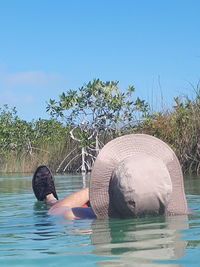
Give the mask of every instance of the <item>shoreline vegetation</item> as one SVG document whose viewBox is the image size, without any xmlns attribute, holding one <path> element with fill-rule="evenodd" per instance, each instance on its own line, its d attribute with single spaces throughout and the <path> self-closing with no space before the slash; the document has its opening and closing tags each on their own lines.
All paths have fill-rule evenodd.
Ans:
<svg viewBox="0 0 200 267">
<path fill-rule="evenodd" d="M 185 174 L 200 174 L 200 91 L 198 85 L 194 99 L 184 98 L 175 98 L 173 107 L 169 110 L 157 112 L 151 112 L 148 103 L 138 98 L 133 101 L 131 97 L 134 92 L 134 87 L 129 87 L 127 91 L 123 90 L 124 93 L 120 93 L 118 87 L 118 82 L 103 82 L 99 80 L 95 80 L 75 91 L 69 91 L 60 95 L 60 101 L 50 100 L 47 110 L 52 117 L 48 120 L 41 119 L 34 121 L 28 122 L 19 118 L 16 108 L 12 108 L 7 105 L 0 107 L 0 173 L 32 173 L 38 165 L 44 164 L 49 166 L 53 172 L 66 172 L 70 173 L 90 170 L 92 164 L 99 149 L 107 142 L 118 136 L 130 133 L 143 133 L 152 135 L 161 139 L 172 147 L 179 159 Z M 83 169 L 83 154 L 85 163 L 87 168 Z"/>
</svg>

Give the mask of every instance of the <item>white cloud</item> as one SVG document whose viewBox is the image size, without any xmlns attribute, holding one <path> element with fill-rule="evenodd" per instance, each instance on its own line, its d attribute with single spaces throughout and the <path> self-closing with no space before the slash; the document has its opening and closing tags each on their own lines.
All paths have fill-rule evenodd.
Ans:
<svg viewBox="0 0 200 267">
<path fill-rule="evenodd" d="M 56 96 L 60 93 L 60 88 L 62 88 L 66 82 L 66 79 L 60 75 L 55 73 L 51 73 L 34 70 L 27 71 L 21 72 L 12 72 L 7 70 L 9 69 L 5 67 L 0 63 L 0 107 L 7 103 L 11 107 L 16 107 L 19 115 L 26 120 L 30 120 L 34 118 L 44 117 L 48 115 L 46 115 L 46 103 L 50 98 L 54 98 Z"/>
<path fill-rule="evenodd" d="M 26 71 L 26 72 L 6 73 L 1 73 L 0 76 L 1 83 L 7 88 L 11 88 L 17 86 L 41 86 L 50 87 L 55 84 L 60 82 L 61 78 L 61 76 L 57 74 L 53 73 L 50 73 L 50 74 L 39 71 Z"/>
<path fill-rule="evenodd" d="M 16 107 L 19 115 L 24 119 L 29 120 L 36 118 L 43 117 L 47 116 L 46 111 L 46 101 L 47 101 L 60 93 L 60 88 L 64 87 L 66 83 L 66 79 L 62 76 L 56 73 L 51 73 L 35 70 L 26 71 L 20 72 L 13 72 L 9 71 L 7 66 L 4 66 L 0 61 L 0 107 L 7 103 L 11 107 Z"/>
<path fill-rule="evenodd" d="M 30 71 L 28 72 L 21 72 L 13 74 L 9 74 L 5 79 L 6 84 L 11 85 L 29 85 L 44 84 L 47 82 L 47 78 L 43 73 L 36 71 Z"/>
<path fill-rule="evenodd" d="M 10 90 L 5 90 L 7 91 L 0 92 L 0 105 L 9 104 L 9 105 L 14 106 L 20 104 L 32 104 L 34 102 L 34 98 L 32 94 L 29 94 L 31 93 L 21 95 L 17 94 Z"/>
</svg>

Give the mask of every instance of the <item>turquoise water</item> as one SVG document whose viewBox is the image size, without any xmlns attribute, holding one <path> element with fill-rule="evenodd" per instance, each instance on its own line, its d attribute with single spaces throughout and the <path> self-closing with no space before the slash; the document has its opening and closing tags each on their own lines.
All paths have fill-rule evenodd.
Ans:
<svg viewBox="0 0 200 267">
<path fill-rule="evenodd" d="M 132 220 L 113 220 L 109 221 L 89 220 L 78 220 L 72 221 L 50 216 L 47 214 L 48 210 L 47 206 L 43 203 L 36 201 L 31 188 L 31 176 L 27 175 L 21 176 L 16 176 L 0 175 L 0 266 L 114 266 L 195 266 L 199 266 L 200 244 L 200 178 L 188 178 L 185 183 L 187 196 L 189 207 L 193 209 L 193 213 L 188 216 L 177 216 L 166 218 L 161 217 Z M 56 176 L 56 186 L 58 194 L 60 198 L 83 187 L 84 183 L 81 176 Z"/>
</svg>

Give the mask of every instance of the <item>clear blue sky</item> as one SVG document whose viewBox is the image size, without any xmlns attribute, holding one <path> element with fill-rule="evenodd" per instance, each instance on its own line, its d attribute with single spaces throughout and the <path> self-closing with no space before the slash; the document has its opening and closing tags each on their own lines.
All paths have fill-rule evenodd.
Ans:
<svg viewBox="0 0 200 267">
<path fill-rule="evenodd" d="M 104 80 L 119 80 L 122 90 L 130 84 L 136 86 L 136 95 L 147 100 L 155 110 L 163 105 L 167 107 L 173 104 L 173 97 L 186 94 L 190 96 L 194 93 L 190 83 L 196 85 L 200 78 L 200 20 L 199 16 L 200 0 L 81 0 L 0 0 L 0 106 L 7 103 L 12 107 L 16 106 L 20 117 L 26 120 L 42 118 L 48 118 L 46 111 L 46 103 L 50 98 L 57 99 L 59 94 L 68 89 L 76 89 L 92 79 L 97 78 Z"/>
</svg>

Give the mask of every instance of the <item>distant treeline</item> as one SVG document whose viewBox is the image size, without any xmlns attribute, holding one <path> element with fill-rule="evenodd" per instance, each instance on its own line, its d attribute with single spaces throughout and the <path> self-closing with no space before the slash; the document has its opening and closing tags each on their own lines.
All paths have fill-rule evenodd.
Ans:
<svg viewBox="0 0 200 267">
<path fill-rule="evenodd" d="M 66 163 L 63 166 L 67 164 L 76 152 L 82 149 L 76 141 L 71 139 L 70 134 L 71 126 L 63 123 L 55 119 L 46 120 L 42 119 L 30 122 L 20 119 L 15 108 L 11 108 L 5 105 L 0 108 L 0 172 L 33 172 L 36 167 L 41 164 L 47 165 L 55 172 L 56 170 L 63 171 L 62 161 Z M 198 91 L 194 100 L 186 98 L 182 99 L 178 98 L 175 99 L 174 107 L 170 110 L 148 114 L 141 120 L 136 123 L 115 132 L 110 131 L 101 136 L 101 140 L 104 144 L 108 141 L 119 135 L 130 133 L 144 133 L 156 136 L 170 145 L 177 155 L 181 163 L 184 172 L 200 174 L 200 97 Z M 67 166 L 66 172 L 80 171 L 81 159 L 79 158 Z M 67 154 L 69 157 L 65 158 Z"/>
</svg>

